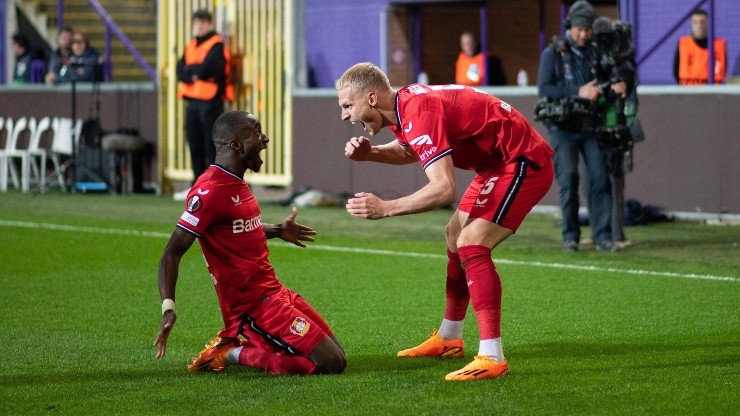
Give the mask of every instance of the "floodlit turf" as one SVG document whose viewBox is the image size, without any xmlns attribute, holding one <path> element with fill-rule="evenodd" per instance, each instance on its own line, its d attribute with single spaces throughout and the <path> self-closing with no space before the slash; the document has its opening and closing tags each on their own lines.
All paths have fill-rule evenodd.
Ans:
<svg viewBox="0 0 740 416">
<path fill-rule="evenodd" d="M 199 250 L 194 246 L 183 260 L 177 293 L 178 321 L 171 335 L 167 356 L 155 361 L 152 344 L 160 319 L 160 301 L 156 283 L 158 260 L 183 206 L 165 197 L 49 194 L 32 197 L 11 191 L 0 195 L 0 346 L 0 414 L 137 414 L 176 415 L 195 414 L 397 415 L 532 414 L 736 414 L 740 408 L 740 228 L 681 223 L 664 223 L 626 229 L 635 246 L 618 253 L 561 253 L 558 228 L 552 216 L 530 216 L 519 231 L 493 253 L 503 281 L 503 336 L 511 374 L 503 379 L 464 383 L 445 382 L 444 375 L 465 365 L 477 349 L 477 328 L 471 308 L 465 330 L 466 358 L 461 360 L 398 359 L 395 352 L 421 342 L 439 324 L 444 303 L 444 242 L 441 234 L 450 210 L 371 222 L 350 217 L 340 208 L 300 208 L 298 221 L 314 226 L 319 233 L 315 246 L 302 250 L 271 240 L 271 259 L 283 283 L 305 296 L 326 318 L 347 351 L 348 365 L 344 375 L 309 377 L 270 376 L 252 369 L 231 367 L 223 374 L 187 374 L 185 365 L 219 329 L 221 322 L 214 293 Z M 263 221 L 279 222 L 290 212 L 288 207 L 263 204 Z"/>
</svg>

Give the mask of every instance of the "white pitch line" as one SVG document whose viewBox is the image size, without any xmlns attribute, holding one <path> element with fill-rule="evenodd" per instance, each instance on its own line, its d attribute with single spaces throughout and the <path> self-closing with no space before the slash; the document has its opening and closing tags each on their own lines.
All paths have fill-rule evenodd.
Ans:
<svg viewBox="0 0 740 416">
<path fill-rule="evenodd" d="M 723 281 L 740 282 L 740 278 L 728 276 L 722 276 L 668 272 L 662 272 L 634 269 L 623 269 L 571 264 L 553 263 L 548 263 L 537 261 L 527 261 L 497 258 L 494 260 L 500 264 L 520 265 L 532 267 L 552 268 L 622 274 L 668 277 L 691 279 Z M 62 231 L 83 232 L 101 234 L 164 238 L 169 238 L 171 234 L 167 233 L 95 227 L 76 226 L 44 223 L 0 220 L 0 226 L 23 228 L 57 230 Z M 312 244 L 308 247 L 317 250 L 381 255 L 438 259 L 446 259 L 446 255 L 411 252 L 405 252 L 388 250 L 330 246 L 316 244 Z M 279 242 L 278 245 L 289 247 L 298 247 L 289 243 Z"/>
</svg>

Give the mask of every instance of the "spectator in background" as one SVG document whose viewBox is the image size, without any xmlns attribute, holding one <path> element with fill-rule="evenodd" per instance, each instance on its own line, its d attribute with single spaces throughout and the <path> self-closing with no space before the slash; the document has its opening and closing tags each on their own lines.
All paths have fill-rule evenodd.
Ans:
<svg viewBox="0 0 740 416">
<path fill-rule="evenodd" d="M 13 82 L 19 84 L 26 84 L 31 82 L 31 65 L 33 60 L 38 58 L 38 53 L 31 48 L 29 37 L 21 33 L 17 33 L 12 36 L 12 43 L 11 47 L 16 60 L 13 77 Z"/>
<path fill-rule="evenodd" d="M 176 74 L 180 82 L 177 93 L 177 98 L 184 98 L 186 102 L 185 129 L 190 151 L 194 183 L 215 159 L 216 151 L 212 138 L 213 125 L 224 109 L 224 101 L 234 101 L 233 86 L 229 83 L 230 75 L 230 51 L 225 47 L 223 38 L 214 31 L 211 14 L 206 10 L 200 10 L 193 13 L 192 20 L 193 27 L 192 31 L 193 37 L 186 46 L 184 53 L 177 65 Z M 189 189 L 173 194 L 174 200 L 184 200 L 188 193 Z"/>
<path fill-rule="evenodd" d="M 62 75 L 61 72 L 63 68 L 65 73 L 69 64 L 69 59 L 72 54 L 72 47 L 73 30 L 69 27 L 63 27 L 57 35 L 57 49 L 50 57 L 47 67 L 47 72 L 45 78 L 45 84 L 52 85 L 56 83 Z"/>
<path fill-rule="evenodd" d="M 677 82 L 682 85 L 700 85 L 708 83 L 708 61 L 707 12 L 698 8 L 691 14 L 691 35 L 680 37 L 674 56 L 673 75 Z M 714 83 L 718 84 L 724 81 L 726 74 L 727 63 L 726 40 L 722 38 L 714 37 Z"/>
<path fill-rule="evenodd" d="M 502 68 L 500 60 L 489 53 L 487 56 L 480 50 L 478 42 L 474 34 L 469 31 L 464 31 L 460 37 L 460 43 L 461 51 L 456 62 L 456 73 L 455 84 L 474 86 L 487 85 L 506 85 L 506 80 Z M 488 77 L 487 84 L 485 78 Z"/>
<path fill-rule="evenodd" d="M 90 46 L 88 36 L 82 32 L 75 32 L 72 37 L 71 48 L 72 53 L 69 59 L 68 65 L 60 70 L 60 75 L 56 82 L 62 83 L 74 81 L 79 82 L 101 82 L 103 79 L 103 74 L 101 62 L 101 56 L 95 48 Z"/>
</svg>

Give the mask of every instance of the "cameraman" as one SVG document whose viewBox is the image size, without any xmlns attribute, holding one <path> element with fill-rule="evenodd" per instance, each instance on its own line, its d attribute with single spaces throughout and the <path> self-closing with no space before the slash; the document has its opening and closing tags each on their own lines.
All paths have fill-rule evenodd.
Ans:
<svg viewBox="0 0 740 416">
<path fill-rule="evenodd" d="M 552 146 L 554 150 L 555 175 L 559 188 L 559 203 L 562 216 L 562 226 L 563 250 L 572 252 L 579 250 L 580 230 L 578 215 L 579 204 L 578 187 L 579 180 L 578 165 L 579 153 L 583 154 L 590 182 L 591 197 L 589 207 L 592 230 L 597 250 L 609 252 L 614 250 L 611 232 L 611 216 L 612 202 L 606 156 L 604 150 L 600 147 L 589 118 L 581 120 L 567 120 L 561 123 L 546 121 Z M 577 97 L 570 102 L 584 101 L 588 104 L 595 104 L 603 90 L 597 85 L 596 74 L 598 55 L 592 43 L 592 25 L 597 17 L 593 8 L 587 1 L 579 0 L 570 7 L 565 23 L 566 30 L 565 39 L 557 39 L 543 51 L 538 71 L 538 96 L 556 100 Z"/>
<path fill-rule="evenodd" d="M 599 17 L 593 25 L 596 48 L 600 56 L 597 71 L 597 79 L 604 95 L 599 104 L 600 119 L 596 130 L 598 139 L 606 154 L 611 187 L 612 203 L 612 235 L 615 246 L 620 250 L 632 244 L 624 235 L 624 200 L 625 172 L 631 170 L 633 142 L 642 140 L 642 131 L 636 123 L 637 105 L 636 85 L 637 81 L 631 37 L 631 30 L 628 25 L 617 22 L 616 24 L 606 17 Z"/>
</svg>

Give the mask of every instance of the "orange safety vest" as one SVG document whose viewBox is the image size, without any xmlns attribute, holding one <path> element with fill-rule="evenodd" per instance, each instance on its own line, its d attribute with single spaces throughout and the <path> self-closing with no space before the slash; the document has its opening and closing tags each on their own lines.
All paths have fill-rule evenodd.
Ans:
<svg viewBox="0 0 740 416">
<path fill-rule="evenodd" d="M 456 62 L 456 76 L 455 80 L 456 84 L 467 85 L 484 85 L 486 72 L 485 63 L 485 58 L 483 52 L 479 53 L 472 57 L 469 56 L 462 52 L 461 51 Z"/>
<path fill-rule="evenodd" d="M 691 36 L 684 36 L 679 39 L 679 68 L 678 75 L 680 85 L 699 85 L 708 83 L 708 49 L 699 47 Z M 724 80 L 726 73 L 726 43 L 725 39 L 719 38 L 715 38 L 714 43 L 714 53 L 715 57 L 714 74 L 714 81 L 717 85 Z"/>
<path fill-rule="evenodd" d="M 187 83 L 181 82 L 178 87 L 177 96 L 179 99 L 184 97 L 206 101 L 214 98 L 218 91 L 218 84 L 214 78 L 206 80 L 197 80 L 191 83 Z M 192 39 L 187 45 L 184 52 L 184 59 L 185 65 L 201 64 L 205 59 L 212 47 L 217 43 L 223 43 L 223 39 L 220 35 L 216 34 L 198 45 L 196 39 Z M 224 44 L 225 72 L 225 91 L 221 98 L 226 101 L 233 102 L 235 98 L 233 86 L 231 83 L 231 57 L 228 49 Z"/>
</svg>

